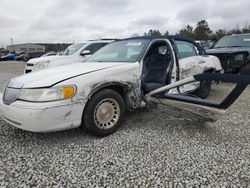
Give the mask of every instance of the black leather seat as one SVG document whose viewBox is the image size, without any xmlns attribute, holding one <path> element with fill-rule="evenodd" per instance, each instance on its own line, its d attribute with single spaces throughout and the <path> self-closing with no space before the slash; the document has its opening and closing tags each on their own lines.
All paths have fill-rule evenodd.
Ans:
<svg viewBox="0 0 250 188">
<path fill-rule="evenodd" d="M 166 55 L 160 54 L 157 45 L 154 49 L 153 47 L 146 58 L 145 57 L 143 72 L 144 70 L 144 79 L 142 83 L 142 88 L 145 93 L 148 93 L 152 91 L 161 87 L 165 86 L 167 83 L 168 74 L 167 69 L 169 66 L 171 59 L 169 55 L 169 57 Z"/>
</svg>

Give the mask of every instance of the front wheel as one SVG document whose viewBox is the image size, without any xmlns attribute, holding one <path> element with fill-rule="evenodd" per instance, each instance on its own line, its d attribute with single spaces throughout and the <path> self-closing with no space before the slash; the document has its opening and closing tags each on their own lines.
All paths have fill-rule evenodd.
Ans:
<svg viewBox="0 0 250 188">
<path fill-rule="evenodd" d="M 121 124 L 123 120 L 125 112 L 125 103 L 121 95 L 115 91 L 110 89 L 104 89 L 93 95 L 93 96 L 87 104 L 83 115 L 83 120 L 84 126 L 89 133 L 99 137 L 107 136 L 111 134 L 116 131 Z"/>
<path fill-rule="evenodd" d="M 199 87 L 194 93 L 195 95 L 203 99 L 206 99 L 209 95 L 211 91 L 211 87 L 212 83 L 207 81 L 202 81 L 201 83 L 200 81 L 200 85 Z"/>
</svg>

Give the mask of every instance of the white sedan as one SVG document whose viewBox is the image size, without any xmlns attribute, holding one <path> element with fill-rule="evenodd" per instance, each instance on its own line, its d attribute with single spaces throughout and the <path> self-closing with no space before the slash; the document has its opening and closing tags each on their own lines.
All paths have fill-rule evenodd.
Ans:
<svg viewBox="0 0 250 188">
<path fill-rule="evenodd" d="M 126 110 L 131 110 L 142 107 L 150 103 L 165 105 L 168 110 L 174 115 L 178 114 L 193 120 L 214 121 L 233 103 L 249 83 L 249 78 L 245 76 L 220 74 L 221 68 L 219 60 L 215 57 L 206 55 L 205 51 L 198 45 L 194 41 L 176 36 L 151 38 L 143 37 L 126 39 L 111 43 L 100 50 L 90 57 L 87 62 L 61 66 L 24 75 L 13 79 L 8 83 L 4 93 L 0 97 L 0 113 L 3 119 L 18 128 L 29 131 L 38 132 L 45 132 L 65 130 L 84 126 L 89 133 L 99 136 L 106 136 L 114 132 L 122 123 Z M 211 86 L 214 81 L 232 82 L 236 84 L 240 83 L 227 98 L 220 103 L 211 102 L 201 98 L 206 98 L 211 90 Z"/>
</svg>

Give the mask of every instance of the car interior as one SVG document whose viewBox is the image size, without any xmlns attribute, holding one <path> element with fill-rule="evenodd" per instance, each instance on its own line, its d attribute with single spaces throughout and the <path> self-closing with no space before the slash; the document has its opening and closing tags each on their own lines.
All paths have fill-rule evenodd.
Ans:
<svg viewBox="0 0 250 188">
<path fill-rule="evenodd" d="M 154 90 L 164 86 L 170 83 L 171 79 L 171 70 L 170 72 L 171 64 L 172 60 L 171 62 L 170 48 L 166 42 L 165 41 L 161 41 L 153 44 L 147 53 L 147 54 L 144 59 L 143 71 L 142 88 L 143 92 L 146 94 Z"/>
</svg>

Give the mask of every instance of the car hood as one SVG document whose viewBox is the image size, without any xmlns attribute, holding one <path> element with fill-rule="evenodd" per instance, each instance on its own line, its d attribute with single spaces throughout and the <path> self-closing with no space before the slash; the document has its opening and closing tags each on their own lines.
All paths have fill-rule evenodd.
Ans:
<svg viewBox="0 0 250 188">
<path fill-rule="evenodd" d="M 31 88 L 48 87 L 53 85 L 64 80 L 79 76 L 86 74 L 90 74 L 97 71 L 101 71 L 107 69 L 111 69 L 115 67 L 120 66 L 127 64 L 128 63 L 96 63 L 92 62 L 94 63 L 78 63 L 56 67 L 48 69 L 46 69 L 32 73 L 26 74 L 19 77 L 15 78 L 15 80 L 23 85 L 23 88 Z"/>
<path fill-rule="evenodd" d="M 70 58 L 72 56 L 60 55 L 56 55 L 54 56 L 48 56 L 44 57 L 34 58 L 28 61 L 28 63 L 30 63 L 35 64 L 33 65 L 40 63 L 38 62 L 47 61 L 61 60 Z"/>
<path fill-rule="evenodd" d="M 232 47 L 228 48 L 216 48 L 205 51 L 209 54 L 215 54 L 213 55 L 220 54 L 230 54 L 235 53 L 246 52 L 250 53 L 250 48 L 244 47 Z"/>
</svg>

